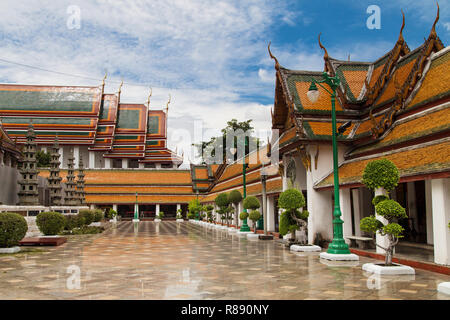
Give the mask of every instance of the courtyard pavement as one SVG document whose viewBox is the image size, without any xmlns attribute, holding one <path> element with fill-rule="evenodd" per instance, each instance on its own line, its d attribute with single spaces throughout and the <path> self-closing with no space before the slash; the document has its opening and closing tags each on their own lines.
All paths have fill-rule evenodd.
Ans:
<svg viewBox="0 0 450 320">
<path fill-rule="evenodd" d="M 58 247 L 24 247 L 24 252 L 13 255 L 0 255 L 0 299 L 244 299 L 345 299 L 443 299 L 450 300 L 450 296 L 436 292 L 439 282 L 450 281 L 450 276 L 416 269 L 416 276 L 377 276 L 363 272 L 360 265 L 377 260 L 361 257 L 358 266 L 328 266 L 319 259 L 318 253 L 303 254 L 290 252 L 277 241 L 249 241 L 223 231 L 204 227 L 186 222 L 164 221 L 160 223 L 140 222 L 137 229 L 132 222 L 123 222 L 99 235 L 70 236 L 68 242 Z"/>
</svg>

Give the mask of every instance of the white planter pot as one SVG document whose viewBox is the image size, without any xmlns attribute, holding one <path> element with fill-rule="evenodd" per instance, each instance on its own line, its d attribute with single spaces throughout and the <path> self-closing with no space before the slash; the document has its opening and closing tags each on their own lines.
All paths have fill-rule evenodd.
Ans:
<svg viewBox="0 0 450 320">
<path fill-rule="evenodd" d="M 359 256 L 355 254 L 332 254 L 325 252 L 321 252 L 320 254 L 320 258 L 323 259 L 333 261 L 359 261 Z"/>
<path fill-rule="evenodd" d="M 154 219 L 154 222 L 161 222 L 161 219 L 156 219 L 158 218 Z"/>
<path fill-rule="evenodd" d="M 19 246 L 14 246 L 16 247 L 4 248 L 0 248 L 0 253 L 16 253 L 20 251 L 21 250 Z"/>
<path fill-rule="evenodd" d="M 250 233 L 246 235 L 247 239 L 250 240 L 259 240 L 259 234 Z"/>
<path fill-rule="evenodd" d="M 298 245 L 293 245 L 291 246 L 290 247 L 290 251 L 299 252 L 319 252 L 321 251 L 321 247 L 316 245 L 309 245 L 311 246 L 304 245 L 306 246 Z"/>
<path fill-rule="evenodd" d="M 101 226 L 101 222 L 93 222 L 88 226 L 93 226 L 100 227 Z"/>
<path fill-rule="evenodd" d="M 405 274 L 414 275 L 415 271 L 412 267 L 404 265 L 396 264 L 393 266 L 385 266 L 372 263 L 367 263 L 362 265 L 362 270 L 373 273 L 383 275 L 401 275 Z"/>
<path fill-rule="evenodd" d="M 182 219 L 176 219 L 176 222 L 184 222 L 184 220 Z"/>
<path fill-rule="evenodd" d="M 439 291 L 437 292 L 443 293 L 449 295 L 450 295 L 450 282 L 443 282 L 439 284 L 437 290 Z"/>
</svg>

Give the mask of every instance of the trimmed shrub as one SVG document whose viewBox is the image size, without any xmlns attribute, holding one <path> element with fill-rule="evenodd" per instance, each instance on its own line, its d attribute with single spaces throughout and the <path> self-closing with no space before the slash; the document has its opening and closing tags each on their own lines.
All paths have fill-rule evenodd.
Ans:
<svg viewBox="0 0 450 320">
<path fill-rule="evenodd" d="M 307 220 L 309 216 L 309 211 L 306 210 L 300 211 L 297 210 L 296 215 L 298 218 L 303 220 L 307 221 Z"/>
<path fill-rule="evenodd" d="M 242 201 L 242 194 L 237 190 L 232 190 L 229 194 L 229 199 L 230 203 L 237 204 L 241 201 Z"/>
<path fill-rule="evenodd" d="M 158 215 L 159 219 L 162 219 L 164 216 L 164 212 L 162 211 L 160 211 Z"/>
<path fill-rule="evenodd" d="M 385 200 L 387 200 L 390 198 L 384 195 L 379 195 L 377 196 L 372 199 L 372 204 L 375 206 L 379 203 Z"/>
<path fill-rule="evenodd" d="M 36 224 L 41 232 L 45 235 L 56 235 L 60 233 L 63 229 L 66 224 L 66 219 L 62 213 L 56 212 L 42 212 L 37 215 L 36 220 Z"/>
<path fill-rule="evenodd" d="M 371 215 L 373 216 L 366 217 L 360 220 L 360 229 L 363 231 L 370 233 L 376 233 L 376 231 L 382 228 L 383 228 L 383 223 L 375 218 L 375 216 Z"/>
<path fill-rule="evenodd" d="M 215 202 L 217 206 L 223 208 L 223 207 L 227 207 L 230 203 L 230 201 L 227 193 L 221 193 L 215 198 Z"/>
<path fill-rule="evenodd" d="M 256 210 L 256 209 L 260 208 L 260 204 L 259 200 L 255 197 L 253 196 L 249 196 L 244 199 L 244 201 L 243 205 L 244 209 Z"/>
<path fill-rule="evenodd" d="M 23 238 L 28 230 L 28 226 L 26 221 L 24 217 L 16 213 L 2 212 L 0 215 L 0 247 L 5 248 L 17 246 Z"/>
<path fill-rule="evenodd" d="M 90 225 L 94 220 L 94 215 L 93 211 L 88 209 L 84 209 L 79 211 L 79 216 L 84 219 L 84 224 L 86 225 Z"/>
<path fill-rule="evenodd" d="M 64 230 L 71 230 L 75 228 L 78 228 L 84 225 L 84 218 L 83 218 L 78 215 L 68 215 L 66 216 L 65 217 L 65 223 Z"/>
<path fill-rule="evenodd" d="M 100 209 L 95 209 L 94 211 L 93 209 L 94 218 L 94 222 L 101 222 L 99 221 L 103 220 L 104 216 L 104 212 Z"/>
<path fill-rule="evenodd" d="M 244 220 L 248 218 L 248 213 L 246 212 L 241 212 L 239 216 L 240 220 Z"/>
<path fill-rule="evenodd" d="M 261 214 L 260 213 L 258 210 L 255 210 L 251 211 L 248 217 L 249 217 L 249 219 L 256 223 L 256 221 L 257 221 L 261 218 Z"/>
<path fill-rule="evenodd" d="M 374 190 L 381 187 L 388 191 L 394 189 L 397 185 L 400 177 L 398 169 L 392 161 L 385 159 L 381 159 L 377 160 L 374 160 L 368 163 L 364 170 L 363 175 L 362 181 L 369 189 Z"/>
<path fill-rule="evenodd" d="M 305 199 L 303 195 L 299 190 L 295 189 L 288 189 L 281 193 L 281 194 L 278 201 L 278 206 L 283 209 L 287 210 L 298 209 L 304 206 L 305 206 Z"/>
<path fill-rule="evenodd" d="M 382 216 L 388 220 L 396 219 L 407 218 L 406 210 L 397 202 L 393 200 L 386 200 L 379 203 L 375 206 L 376 211 L 378 215 Z"/>
</svg>

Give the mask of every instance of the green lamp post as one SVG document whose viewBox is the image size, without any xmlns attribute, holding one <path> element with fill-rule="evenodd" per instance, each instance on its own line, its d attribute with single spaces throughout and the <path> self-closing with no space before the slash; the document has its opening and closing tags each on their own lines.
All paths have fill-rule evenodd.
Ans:
<svg viewBox="0 0 450 320">
<path fill-rule="evenodd" d="M 136 198 L 134 212 L 134 217 L 133 221 L 139 221 L 138 206 L 138 194 L 136 191 Z"/>
<path fill-rule="evenodd" d="M 243 161 L 243 201 L 245 200 L 246 196 L 246 166 L 247 168 L 246 159 L 246 149 L 248 145 L 248 136 L 244 136 L 244 142 Z M 241 232 L 250 232 L 250 229 L 247 223 L 247 219 L 248 218 L 244 219 L 242 225 L 240 229 Z M 244 212 L 247 212 L 247 209 L 244 208 Z"/>
<path fill-rule="evenodd" d="M 196 211 L 199 210 L 198 206 L 195 213 L 196 214 L 195 219 L 197 221 L 201 220 L 200 219 L 200 211 Z M 199 191 L 197 187 L 196 191 L 196 195 L 197 203 L 198 204 Z"/>
<path fill-rule="evenodd" d="M 319 92 L 316 83 L 318 84 L 331 95 L 332 109 L 332 134 L 333 156 L 334 187 L 334 200 L 333 223 L 333 239 L 328 248 L 327 253 L 332 254 L 350 254 L 350 250 L 343 237 L 343 221 L 341 218 L 341 213 L 339 197 L 339 186 L 338 163 L 337 134 L 338 135 L 336 127 L 336 113 L 335 109 L 336 91 L 340 84 L 340 80 L 338 76 L 332 77 L 326 72 L 323 72 L 323 80 L 317 81 L 313 78 L 307 95 L 308 99 L 314 104 L 319 98 Z M 320 83 L 324 83 L 328 84 L 332 91 L 331 92 Z"/>
</svg>

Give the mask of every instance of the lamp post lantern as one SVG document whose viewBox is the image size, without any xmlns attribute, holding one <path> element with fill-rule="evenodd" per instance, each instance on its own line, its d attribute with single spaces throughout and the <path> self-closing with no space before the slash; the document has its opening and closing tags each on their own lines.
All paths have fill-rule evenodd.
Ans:
<svg viewBox="0 0 450 320">
<path fill-rule="evenodd" d="M 338 135 L 336 127 L 336 113 L 335 109 L 336 91 L 340 84 L 340 80 L 338 76 L 332 77 L 326 72 L 322 72 L 323 80 L 317 81 L 313 78 L 307 95 L 308 99 L 314 104 L 319 98 L 319 92 L 316 83 L 318 84 L 331 95 L 332 111 L 332 135 L 333 157 L 334 188 L 334 200 L 333 223 L 333 239 L 328 248 L 327 253 L 332 254 L 350 254 L 350 250 L 343 237 L 343 221 L 341 218 L 341 213 L 339 197 L 339 186 L 338 163 L 337 134 Z M 321 84 L 322 83 L 327 83 L 331 89 L 331 92 Z"/>
</svg>

